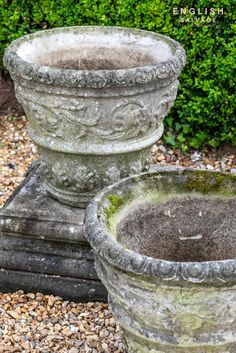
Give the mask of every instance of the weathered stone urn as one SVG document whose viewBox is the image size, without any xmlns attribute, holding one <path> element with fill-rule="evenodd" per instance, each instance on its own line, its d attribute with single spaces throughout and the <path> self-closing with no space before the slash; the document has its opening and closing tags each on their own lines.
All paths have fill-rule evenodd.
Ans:
<svg viewBox="0 0 236 353">
<path fill-rule="evenodd" d="M 123 331 L 128 352 L 141 353 L 236 353 L 236 347 L 236 176 L 204 171 L 185 170 L 180 171 L 144 173 L 139 176 L 128 178 L 105 189 L 99 193 L 88 207 L 85 220 L 86 236 L 95 252 L 97 273 L 108 290 L 111 308 Z"/>
<path fill-rule="evenodd" d="M 54 197 L 65 203 L 75 206 L 84 206 L 93 195 L 104 186 L 115 182 L 122 178 L 148 169 L 150 148 L 161 136 L 163 132 L 162 121 L 176 98 L 178 83 L 177 79 L 185 61 L 185 52 L 177 42 L 167 37 L 147 31 L 114 27 L 69 27 L 43 31 L 24 36 L 14 41 L 6 50 L 4 56 L 4 63 L 14 81 L 17 98 L 23 106 L 30 123 L 29 130 L 30 137 L 38 146 L 44 166 L 45 186 Z"/>
</svg>

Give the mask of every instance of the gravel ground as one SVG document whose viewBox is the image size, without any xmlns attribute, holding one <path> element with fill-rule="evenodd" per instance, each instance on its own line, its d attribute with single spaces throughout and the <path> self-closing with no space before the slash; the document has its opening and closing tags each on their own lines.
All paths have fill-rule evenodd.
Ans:
<svg viewBox="0 0 236 353">
<path fill-rule="evenodd" d="M 98 302 L 82 304 L 65 301 L 58 297 L 44 295 L 40 293 L 35 294 L 19 291 L 15 293 L 0 294 L 0 353 L 23 352 L 38 353 L 36 352 L 50 353 L 55 352 L 60 353 L 64 352 L 71 353 L 125 353 L 121 340 L 119 329 L 114 320 L 107 304 Z M 22 181 L 25 172 L 32 161 L 38 158 L 37 151 L 34 145 L 27 135 L 26 127 L 27 123 L 25 117 L 18 119 L 12 117 L 0 116 L 0 134 L 1 138 L 0 147 L 0 208 L 4 203 L 18 184 Z M 160 141 L 152 150 L 152 162 L 164 165 L 180 165 L 211 170 L 220 170 L 236 172 L 236 154 L 230 149 L 224 152 L 203 150 L 204 151 L 193 151 L 185 156 L 178 150 L 172 150 Z"/>
<path fill-rule="evenodd" d="M 174 165 L 179 166 L 190 167 L 200 169 L 220 171 L 231 172 L 229 171 L 236 173 L 236 147 L 225 146 L 225 148 L 221 150 L 211 150 L 193 151 L 187 154 L 183 154 L 178 150 L 173 150 L 163 145 L 163 141 L 159 141 L 152 149 L 152 162 L 157 163 L 161 165 Z"/>
<path fill-rule="evenodd" d="M 4 204 L 14 190 L 21 182 L 27 169 L 32 161 L 37 159 L 38 157 L 36 148 L 28 136 L 26 126 L 26 119 L 24 116 L 18 119 L 12 117 L 0 116 L 0 134 L 1 138 L 0 143 L 0 208 Z"/>
<path fill-rule="evenodd" d="M 109 353 L 120 353 L 124 352 L 123 346 L 120 337 L 118 327 L 110 312 L 107 304 L 95 302 L 95 303 L 90 302 L 83 304 L 64 301 L 59 297 L 50 296 L 39 293 L 34 294 L 32 293 L 24 294 L 22 290 L 12 294 L 0 294 L 0 352 L 9 353 L 15 352 L 46 353 L 58 352 L 75 353 L 96 353 L 100 352 Z"/>
</svg>

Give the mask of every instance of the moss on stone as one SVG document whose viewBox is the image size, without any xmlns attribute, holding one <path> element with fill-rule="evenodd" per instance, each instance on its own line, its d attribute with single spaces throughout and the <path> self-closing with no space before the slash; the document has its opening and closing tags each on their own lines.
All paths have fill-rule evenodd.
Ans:
<svg viewBox="0 0 236 353">
<path fill-rule="evenodd" d="M 111 234 L 115 236 L 115 215 L 118 209 L 125 204 L 125 200 L 121 196 L 113 194 L 106 196 L 107 201 L 108 200 L 109 200 L 110 204 L 108 207 L 103 209 L 103 211 L 105 215 L 107 225 L 109 228 L 111 232 Z"/>
<path fill-rule="evenodd" d="M 108 220 L 113 215 L 114 215 L 118 208 L 122 206 L 124 203 L 125 202 L 123 198 L 118 195 L 112 194 L 113 195 L 108 195 L 107 198 L 110 202 L 110 203 L 109 207 L 105 208 L 104 209 L 104 213 L 105 213 Z"/>
<path fill-rule="evenodd" d="M 188 175 L 188 179 L 186 183 L 186 186 L 188 190 L 204 193 L 202 194 L 212 193 L 212 192 L 226 196 L 231 196 L 236 194 L 236 187 L 235 189 L 236 181 L 236 176 L 229 174 L 225 174 L 205 171 L 199 170 L 200 171 L 195 171 L 193 175 Z"/>
<path fill-rule="evenodd" d="M 122 204 L 123 206 L 124 200 L 121 196 L 116 195 L 112 194 L 114 195 L 108 195 L 107 198 L 111 203 L 112 206 L 116 207 L 120 207 Z"/>
</svg>

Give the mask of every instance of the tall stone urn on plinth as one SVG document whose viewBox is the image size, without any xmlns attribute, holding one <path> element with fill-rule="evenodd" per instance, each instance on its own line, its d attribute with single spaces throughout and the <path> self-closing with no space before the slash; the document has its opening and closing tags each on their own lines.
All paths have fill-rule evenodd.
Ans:
<svg viewBox="0 0 236 353">
<path fill-rule="evenodd" d="M 185 61 L 185 52 L 177 42 L 165 36 L 142 30 L 113 27 L 69 27 L 42 31 L 24 36 L 14 41 L 5 51 L 4 62 L 14 82 L 17 97 L 23 106 L 29 121 L 29 134 L 38 147 L 44 167 L 45 185 L 50 194 L 62 202 L 73 206 L 84 207 L 91 198 L 103 187 L 130 175 L 139 173 L 148 169 L 150 148 L 163 134 L 163 120 L 176 98 L 178 83 L 177 79 Z"/>
<path fill-rule="evenodd" d="M 236 176 L 204 171 L 190 170 L 173 170 L 143 174 L 125 179 L 105 189 L 97 195 L 87 208 L 85 220 L 85 230 L 87 238 L 94 250 L 97 274 L 108 289 L 110 307 L 124 334 L 124 341 L 129 353 L 236 353 L 236 220 L 235 216 L 236 202 Z"/>
</svg>

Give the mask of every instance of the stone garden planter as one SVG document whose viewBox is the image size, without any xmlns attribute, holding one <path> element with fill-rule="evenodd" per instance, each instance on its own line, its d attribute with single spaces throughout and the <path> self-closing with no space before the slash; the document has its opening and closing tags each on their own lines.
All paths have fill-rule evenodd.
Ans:
<svg viewBox="0 0 236 353">
<path fill-rule="evenodd" d="M 97 196 L 88 207 L 86 215 L 86 236 L 94 250 L 97 273 L 108 290 L 111 308 L 123 331 L 128 352 L 143 353 L 236 353 L 236 220 L 235 216 L 236 204 L 236 176 L 204 171 L 181 170 L 181 171 L 145 173 L 134 177 L 128 178 L 105 189 Z"/>
<path fill-rule="evenodd" d="M 69 27 L 42 31 L 27 35 L 14 41 L 7 49 L 4 56 L 4 63 L 14 81 L 17 98 L 23 106 L 30 123 L 29 130 L 30 137 L 38 146 L 44 166 L 45 186 L 54 197 L 65 203 L 75 206 L 84 206 L 93 195 L 104 186 L 113 183 L 122 178 L 148 169 L 150 148 L 161 136 L 163 132 L 162 121 L 176 98 L 178 83 L 177 79 L 185 61 L 184 49 L 175 41 L 167 37 L 147 31 L 114 27 Z"/>
</svg>

